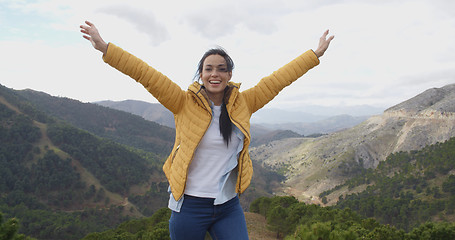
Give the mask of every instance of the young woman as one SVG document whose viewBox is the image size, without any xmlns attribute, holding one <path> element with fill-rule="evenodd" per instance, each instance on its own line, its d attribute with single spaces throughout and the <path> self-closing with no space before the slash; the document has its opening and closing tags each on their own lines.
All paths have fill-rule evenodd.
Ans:
<svg viewBox="0 0 455 240">
<path fill-rule="evenodd" d="M 193 82 L 186 91 L 155 69 L 126 51 L 111 43 L 107 44 L 101 37 L 95 25 L 87 21 L 80 26 L 83 37 L 90 41 L 95 48 L 103 53 L 103 61 L 139 82 L 162 104 L 174 114 L 176 130 L 175 144 L 163 167 L 164 172 L 168 180 L 170 193 L 169 208 L 173 211 L 169 223 L 170 236 L 172 240 L 187 239 L 203 239 L 208 231 L 213 239 L 249 239 L 243 211 L 239 203 L 238 195 L 247 189 L 253 174 L 252 163 L 247 150 L 251 141 L 250 130 L 250 116 L 270 101 L 283 89 L 319 63 L 319 59 L 327 49 L 334 36 L 327 38 L 328 30 L 320 38 L 318 47 L 315 51 L 309 50 L 269 76 L 264 78 L 255 86 L 244 91 L 239 90 L 241 84 L 230 82 L 235 63 L 223 49 L 211 49 L 205 53 L 199 63 L 197 74 L 200 81 Z"/>
</svg>

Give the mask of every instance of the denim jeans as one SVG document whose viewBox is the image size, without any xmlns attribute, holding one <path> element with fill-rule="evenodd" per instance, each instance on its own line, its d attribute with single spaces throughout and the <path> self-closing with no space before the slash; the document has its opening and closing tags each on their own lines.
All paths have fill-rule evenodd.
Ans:
<svg viewBox="0 0 455 240">
<path fill-rule="evenodd" d="M 238 196 L 221 205 L 213 205 L 215 199 L 209 198 L 203 198 L 188 196 L 186 194 L 180 212 L 172 212 L 169 222 L 169 226 L 170 236 L 172 240 L 204 240 L 207 231 L 209 233 L 213 240 L 245 240 L 249 239 L 243 209 L 241 208 Z"/>
</svg>

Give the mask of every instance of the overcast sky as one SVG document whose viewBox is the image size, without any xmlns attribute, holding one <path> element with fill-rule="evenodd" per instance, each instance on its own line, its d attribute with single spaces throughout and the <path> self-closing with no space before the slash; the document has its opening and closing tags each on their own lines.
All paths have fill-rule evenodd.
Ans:
<svg viewBox="0 0 455 240">
<path fill-rule="evenodd" d="M 321 59 L 321 63 L 285 90 L 266 107 L 272 108 L 295 109 L 309 105 L 342 106 L 369 105 L 385 109 L 410 98 L 430 88 L 439 87 L 455 82 L 455 0 L 405 0 L 401 1 L 383 0 L 330 0 L 326 1 L 310 0 L 281 1 L 265 0 L 244 0 L 216 1 L 202 0 L 182 1 L 162 0 L 158 1 L 78 0 L 72 1 L 50 0 L 37 1 L 16 0 L 0 0 L 0 84 L 17 90 L 29 88 L 56 96 L 67 97 L 85 102 L 132 99 L 153 102 L 157 102 L 143 87 L 103 62 L 101 56 L 79 32 L 79 27 L 86 19 L 95 23 L 104 39 L 117 45 L 139 57 L 175 81 L 185 90 L 192 81 L 199 59 L 207 49 L 219 45 L 227 50 L 236 64 L 232 81 L 241 82 L 243 90 L 253 86 L 260 80 L 308 49 L 315 49 L 323 32 L 328 28 L 335 37 L 327 52 Z"/>
</svg>

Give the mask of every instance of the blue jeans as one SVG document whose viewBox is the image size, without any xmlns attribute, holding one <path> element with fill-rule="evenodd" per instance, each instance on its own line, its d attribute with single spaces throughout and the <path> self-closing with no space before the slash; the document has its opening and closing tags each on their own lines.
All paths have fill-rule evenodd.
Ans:
<svg viewBox="0 0 455 240">
<path fill-rule="evenodd" d="M 180 212 L 172 212 L 169 222 L 169 226 L 170 236 L 172 240 L 181 240 L 185 239 L 192 240 L 204 240 L 207 231 L 209 232 L 213 240 L 245 240 L 249 239 L 243 209 L 241 208 L 238 196 L 221 205 L 214 205 L 214 199 L 210 198 L 202 198 L 185 195 L 185 197 Z"/>
</svg>

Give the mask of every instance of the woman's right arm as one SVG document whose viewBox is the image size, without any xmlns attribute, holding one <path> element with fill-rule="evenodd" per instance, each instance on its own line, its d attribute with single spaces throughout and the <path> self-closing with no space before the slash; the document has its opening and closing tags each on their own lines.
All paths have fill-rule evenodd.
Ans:
<svg viewBox="0 0 455 240">
<path fill-rule="evenodd" d="M 118 70 L 134 79 L 145 87 L 158 101 L 175 114 L 179 112 L 185 98 L 185 93 L 179 86 L 164 75 L 138 58 L 112 43 L 107 44 L 101 37 L 94 24 L 86 21 L 86 25 L 81 25 L 81 32 L 85 34 L 83 37 L 90 41 L 95 49 L 96 49 L 103 53 L 103 60 L 110 65 Z"/>
</svg>

